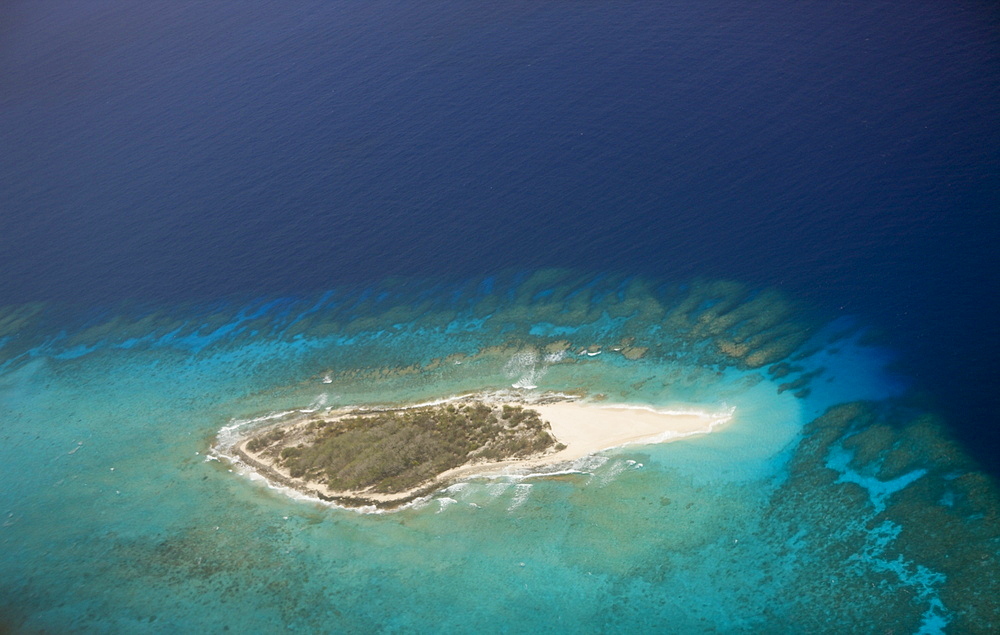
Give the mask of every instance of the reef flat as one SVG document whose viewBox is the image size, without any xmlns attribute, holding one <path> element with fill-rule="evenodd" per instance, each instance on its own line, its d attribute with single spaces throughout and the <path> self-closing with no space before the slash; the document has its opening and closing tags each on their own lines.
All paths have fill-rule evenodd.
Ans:
<svg viewBox="0 0 1000 635">
<path fill-rule="evenodd" d="M 175 308 L 131 307 L 69 319 L 51 308 L 16 307 L 0 312 L 0 339 L 0 404 L 5 472 L 2 570 L 7 581 L 0 608 L 19 632 L 144 632 L 151 622 L 164 630 L 275 632 L 286 629 L 489 631 L 510 623 L 512 632 L 529 632 L 556 606 L 568 630 L 662 630 L 664 623 L 684 632 L 773 632 L 793 623 L 813 632 L 867 633 L 873 624 L 891 623 L 897 633 L 996 632 L 1000 619 L 997 534 L 1000 518 L 997 485 L 949 438 L 947 426 L 893 369 L 894 357 L 862 323 L 845 315 L 830 318 L 778 292 L 715 280 L 684 283 L 542 271 L 530 274 L 449 284 L 388 281 L 370 289 Z M 268 488 L 235 449 L 257 434 L 353 412 L 456 403 L 463 398 L 535 410 L 561 450 L 431 467 L 428 493 L 383 514 L 391 505 L 328 503 L 290 488 Z M 512 616 L 511 603 L 530 609 Z"/>
</svg>

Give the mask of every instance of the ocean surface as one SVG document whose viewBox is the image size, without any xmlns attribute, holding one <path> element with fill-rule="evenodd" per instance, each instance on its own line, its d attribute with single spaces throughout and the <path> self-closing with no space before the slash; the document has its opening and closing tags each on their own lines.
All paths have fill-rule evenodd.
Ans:
<svg viewBox="0 0 1000 635">
<path fill-rule="evenodd" d="M 209 2 L 13 1 L 0 8 L 0 633 L 365 632 L 987 633 L 1000 631 L 1000 372 L 1000 265 L 1000 7 L 989 1 L 696 2 Z M 710 435 L 665 444 L 617 448 L 544 474 L 473 478 L 391 514 L 345 510 L 271 488 L 217 448 L 285 413 L 352 405 L 417 403 L 477 391 L 570 392 L 605 401 L 734 413 L 731 425 Z"/>
</svg>

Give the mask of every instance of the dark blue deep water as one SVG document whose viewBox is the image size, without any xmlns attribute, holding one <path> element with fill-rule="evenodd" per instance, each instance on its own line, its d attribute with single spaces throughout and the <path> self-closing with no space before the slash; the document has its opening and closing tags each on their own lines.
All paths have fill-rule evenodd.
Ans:
<svg viewBox="0 0 1000 635">
<path fill-rule="evenodd" d="M 9 2 L 0 12 L 0 301 L 9 304 L 42 299 L 89 303 L 129 298 L 183 301 L 235 293 L 300 292 L 403 275 L 459 278 L 509 269 L 566 266 L 649 274 L 672 280 L 704 275 L 767 284 L 876 321 L 905 353 L 916 375 L 955 412 L 961 435 L 975 447 L 998 447 L 996 369 L 1000 340 L 994 318 L 1000 283 L 994 248 L 1000 235 L 1000 11 L 992 2 L 718 2 L 249 2 L 239 3 Z"/>
<path fill-rule="evenodd" d="M 453 281 L 552 267 L 663 280 L 726 279 L 779 290 L 830 315 L 855 315 L 898 355 L 897 370 L 914 381 L 910 400 L 943 415 L 949 429 L 985 470 L 1000 476 L 1000 327 L 1000 265 L 1000 7 L 987 0 L 698 1 L 607 0 L 218 2 L 11 1 L 0 7 L 0 307 L 38 301 L 79 310 L 131 302 L 178 306 L 233 297 L 306 294 L 376 284 L 390 277 Z"/>
</svg>

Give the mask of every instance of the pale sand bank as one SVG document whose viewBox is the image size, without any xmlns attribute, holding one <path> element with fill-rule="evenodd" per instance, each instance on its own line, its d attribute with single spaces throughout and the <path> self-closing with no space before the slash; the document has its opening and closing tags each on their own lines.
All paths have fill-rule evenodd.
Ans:
<svg viewBox="0 0 1000 635">
<path fill-rule="evenodd" d="M 247 439 L 236 447 L 237 455 L 265 477 L 308 494 L 349 506 L 374 505 L 390 507 L 430 493 L 453 483 L 463 477 L 478 476 L 493 476 L 509 472 L 533 471 L 571 462 L 586 456 L 624 445 L 662 443 L 711 432 L 730 420 L 731 412 L 713 413 L 693 411 L 660 411 L 644 406 L 599 404 L 581 401 L 559 401 L 546 403 L 503 402 L 539 411 L 542 419 L 550 423 L 553 435 L 565 448 L 532 458 L 463 465 L 444 472 L 432 481 L 407 491 L 391 494 L 363 491 L 332 491 L 323 484 L 292 479 L 286 471 L 277 466 L 275 460 L 250 451 L 246 447 Z"/>
<path fill-rule="evenodd" d="M 535 409 L 551 425 L 553 434 L 558 441 L 566 445 L 566 449 L 546 457 L 546 462 L 559 462 L 572 460 L 612 448 L 630 444 L 666 442 L 698 434 L 708 433 L 730 419 L 730 413 L 718 414 L 694 412 L 661 411 L 642 406 L 593 404 L 584 402 L 559 402 L 543 405 L 522 404 L 527 408 Z"/>
</svg>

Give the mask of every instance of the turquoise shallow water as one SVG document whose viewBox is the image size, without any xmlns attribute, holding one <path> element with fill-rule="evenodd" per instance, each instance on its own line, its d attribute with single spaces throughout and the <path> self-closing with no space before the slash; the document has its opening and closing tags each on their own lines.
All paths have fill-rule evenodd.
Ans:
<svg viewBox="0 0 1000 635">
<path fill-rule="evenodd" d="M 3 315 L 0 378 L 2 619 L 13 631 L 150 632 L 469 632 L 573 632 L 659 630 L 678 632 L 871 632 L 873 623 L 907 633 L 986 632 L 998 625 L 998 496 L 995 488 L 942 432 L 941 422 L 908 393 L 907 380 L 891 372 L 893 356 L 851 318 L 828 319 L 775 292 L 716 282 L 661 284 L 645 280 L 540 272 L 457 284 L 406 281 L 306 298 L 272 298 L 184 307 L 127 307 L 83 315 L 45 307 L 15 307 Z M 661 445 L 624 447 L 579 461 L 570 475 L 471 479 L 394 513 L 361 513 L 290 498 L 208 455 L 220 429 L 288 410 L 325 405 L 407 403 L 516 385 L 656 406 L 734 411 L 730 425 L 710 435 Z"/>
</svg>

